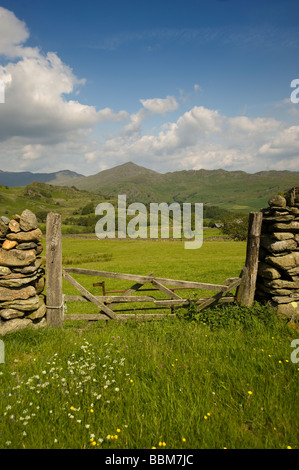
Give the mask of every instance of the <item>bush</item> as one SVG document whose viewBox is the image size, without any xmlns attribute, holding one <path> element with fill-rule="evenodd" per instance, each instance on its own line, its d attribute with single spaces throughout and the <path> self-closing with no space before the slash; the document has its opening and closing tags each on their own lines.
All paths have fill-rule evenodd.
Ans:
<svg viewBox="0 0 299 470">
<path fill-rule="evenodd" d="M 212 329 L 229 327 L 233 325 L 237 326 L 241 326 L 245 328 L 250 328 L 259 324 L 269 326 L 274 326 L 279 323 L 282 324 L 283 322 L 277 315 L 274 309 L 266 305 L 255 302 L 252 308 L 240 306 L 236 304 L 218 304 L 217 306 L 208 308 L 198 311 L 197 298 L 192 298 L 189 309 L 179 310 L 178 317 L 185 320 L 206 325 Z"/>
<path fill-rule="evenodd" d="M 94 204 L 91 202 L 89 203 L 83 207 L 81 211 L 81 215 L 88 215 L 94 213 Z"/>
<path fill-rule="evenodd" d="M 237 213 L 233 214 L 230 214 L 224 217 L 223 216 L 221 231 L 223 234 L 231 236 L 234 240 L 243 241 L 247 239 L 248 231 L 248 223 L 249 215 L 241 213 Z"/>
</svg>

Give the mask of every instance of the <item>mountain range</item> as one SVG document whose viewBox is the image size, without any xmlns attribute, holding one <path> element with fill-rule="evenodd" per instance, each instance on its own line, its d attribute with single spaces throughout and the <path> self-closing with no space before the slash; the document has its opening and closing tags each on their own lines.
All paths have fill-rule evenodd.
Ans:
<svg viewBox="0 0 299 470">
<path fill-rule="evenodd" d="M 10 187 L 16 187 L 25 186 L 31 182 L 36 181 L 58 186 L 68 186 L 113 198 L 125 193 L 130 201 L 147 203 L 154 202 L 162 203 L 183 202 L 211 204 L 226 209 L 243 212 L 254 211 L 266 207 L 269 199 L 278 193 L 286 191 L 294 186 L 299 186 L 299 171 L 279 171 L 271 170 L 250 174 L 243 171 L 227 171 L 222 169 L 210 170 L 186 170 L 170 172 L 163 174 L 129 162 L 90 176 L 84 176 L 68 170 L 51 173 L 9 172 L 0 172 L 0 184 Z"/>
</svg>

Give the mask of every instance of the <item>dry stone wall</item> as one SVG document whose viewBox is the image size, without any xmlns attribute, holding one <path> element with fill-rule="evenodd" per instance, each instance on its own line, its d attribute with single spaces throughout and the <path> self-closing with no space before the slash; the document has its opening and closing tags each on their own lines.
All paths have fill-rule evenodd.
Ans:
<svg viewBox="0 0 299 470">
<path fill-rule="evenodd" d="M 262 210 L 263 214 L 262 230 L 261 234 L 260 245 L 258 273 L 255 296 L 257 300 L 267 302 L 276 308 L 278 313 L 285 317 L 298 320 L 299 316 L 299 187 L 295 187 L 288 191 L 284 196 L 278 195 L 272 198 L 268 202 L 269 206 Z"/>
<path fill-rule="evenodd" d="M 43 293 L 45 285 L 44 271 L 41 255 L 43 248 L 41 244 L 42 238 L 42 232 L 38 227 L 38 223 L 35 215 L 30 211 L 26 209 L 19 215 L 14 215 L 11 220 L 4 216 L 0 217 L 0 336 L 27 327 L 37 328 L 46 325 L 46 312 L 45 297 Z"/>
</svg>

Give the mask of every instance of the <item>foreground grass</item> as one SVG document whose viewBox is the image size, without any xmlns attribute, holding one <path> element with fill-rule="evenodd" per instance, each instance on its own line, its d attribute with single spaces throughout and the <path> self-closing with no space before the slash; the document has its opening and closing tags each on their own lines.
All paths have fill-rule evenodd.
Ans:
<svg viewBox="0 0 299 470">
<path fill-rule="evenodd" d="M 290 359 L 291 350 L 290 343 L 298 334 L 279 321 L 262 321 L 258 318 L 240 322 L 234 321 L 218 326 L 166 318 L 160 321 L 142 322 L 136 320 L 125 323 L 110 322 L 108 327 L 99 322 L 84 329 L 78 322 L 67 323 L 61 330 L 29 331 L 18 332 L 5 337 L 5 364 L 0 364 L 0 448 L 52 448 L 139 449 L 156 447 L 165 449 L 228 448 L 298 448 L 298 425 L 299 407 L 297 398 L 299 369 Z"/>
<path fill-rule="evenodd" d="M 82 322 L 65 322 L 63 329 L 30 330 L 17 332 L 4 337 L 5 351 L 5 363 L 0 365 L 0 448 L 139 449 L 156 447 L 165 449 L 198 448 L 298 448 L 298 365 L 291 362 L 291 341 L 298 336 L 298 331 L 290 329 L 269 310 L 258 307 L 248 310 L 226 305 L 215 309 L 206 309 L 199 315 L 194 314 L 148 322 L 133 320 L 123 323 L 110 321 L 107 327 L 104 322 L 91 323 L 86 329 Z M 99 240 L 63 238 L 63 263 L 87 268 L 138 274 L 153 272 L 155 276 L 218 283 L 229 277 L 238 276 L 244 263 L 246 246 L 243 242 L 213 241 L 205 242 L 200 250 L 184 250 L 183 242 Z M 68 313 L 85 313 L 94 311 L 94 307 L 85 303 L 68 304 Z M 87 276 L 74 276 L 93 293 L 100 293 L 92 284 L 100 279 Z M 106 281 L 106 290 L 128 288 L 131 283 L 111 279 Z M 63 290 L 64 294 L 78 294 L 71 286 L 64 281 Z M 195 292 L 184 291 L 187 297 Z M 196 291 L 199 295 L 211 293 Z"/>
</svg>

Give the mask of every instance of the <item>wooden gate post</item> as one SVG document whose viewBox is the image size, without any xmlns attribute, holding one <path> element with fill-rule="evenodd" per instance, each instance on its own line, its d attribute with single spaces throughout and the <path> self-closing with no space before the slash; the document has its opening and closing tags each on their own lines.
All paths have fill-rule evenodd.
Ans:
<svg viewBox="0 0 299 470">
<path fill-rule="evenodd" d="M 56 213 L 50 213 L 47 215 L 46 226 L 46 294 L 47 316 L 47 325 L 54 327 L 63 327 L 63 317 L 62 274 L 62 258 L 61 225 L 61 215 Z"/>
<path fill-rule="evenodd" d="M 242 280 L 236 294 L 236 300 L 241 305 L 249 307 L 253 305 L 255 293 L 259 254 L 260 240 L 263 212 L 250 212 L 249 216 L 248 235 L 247 242 L 246 261 L 242 273 Z"/>
</svg>

